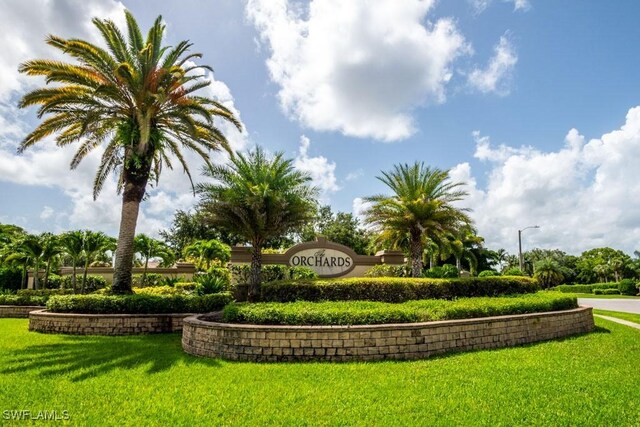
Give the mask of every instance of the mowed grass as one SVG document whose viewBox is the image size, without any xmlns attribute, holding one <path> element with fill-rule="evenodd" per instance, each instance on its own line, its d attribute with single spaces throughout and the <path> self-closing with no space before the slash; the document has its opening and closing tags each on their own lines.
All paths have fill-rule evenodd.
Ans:
<svg viewBox="0 0 640 427">
<path fill-rule="evenodd" d="M 617 318 L 640 324 L 640 314 L 631 313 L 605 310 L 595 309 L 593 311 L 594 314 L 599 314 L 603 315 Z"/>
<path fill-rule="evenodd" d="M 454 354 L 422 361 L 336 364 L 322 363 L 276 364 L 236 363 L 195 358 L 182 353 L 179 334 L 129 337 L 77 337 L 27 332 L 27 320 L 0 318 L 0 419 L 4 410 L 59 411 L 68 410 L 72 424 L 97 426 L 104 425 L 170 425 L 174 426 L 251 425 L 443 425 L 606 425 L 625 426 L 640 425 L 640 369 L 640 331 L 597 318 L 598 329 L 592 333 L 571 338 L 515 348 Z"/>
<path fill-rule="evenodd" d="M 598 295 L 590 293 L 571 293 L 577 298 L 584 298 L 607 299 L 640 299 L 640 296 L 617 295 Z"/>
</svg>

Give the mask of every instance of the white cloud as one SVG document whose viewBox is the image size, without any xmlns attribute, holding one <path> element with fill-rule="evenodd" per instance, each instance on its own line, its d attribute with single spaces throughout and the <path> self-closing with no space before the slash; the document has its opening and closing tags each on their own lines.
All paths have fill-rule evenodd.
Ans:
<svg viewBox="0 0 640 427">
<path fill-rule="evenodd" d="M 491 4 L 494 0 L 468 0 L 470 4 L 474 10 L 477 15 L 485 11 Z M 503 0 L 502 3 L 513 3 L 514 11 L 528 11 L 531 7 L 529 0 Z"/>
<path fill-rule="evenodd" d="M 412 110 L 421 104 L 445 102 L 445 85 L 451 78 L 451 64 L 456 57 L 470 50 L 452 19 L 444 18 L 430 22 L 428 16 L 434 0 L 377 0 L 373 8 L 370 1 L 312 0 L 306 10 L 287 0 L 249 0 L 246 7 L 247 15 L 272 51 L 267 63 L 272 79 L 279 87 L 280 105 L 288 116 L 315 130 L 338 131 L 348 136 L 369 137 L 384 141 L 394 141 L 406 138 L 415 132 Z"/>
<path fill-rule="evenodd" d="M 308 173 L 312 179 L 312 184 L 320 190 L 321 199 L 326 203 L 330 194 L 340 190 L 335 174 L 336 162 L 330 162 L 326 157 L 322 156 L 310 157 L 309 155 L 310 139 L 302 134 L 300 141 L 299 153 L 294 160 L 294 167 L 300 171 Z"/>
<path fill-rule="evenodd" d="M 527 230 L 523 242 L 525 249 L 534 247 L 557 248 L 576 254 L 594 247 L 609 246 L 630 252 L 639 248 L 640 234 L 640 173 L 636 163 L 640 155 L 640 107 L 629 109 L 625 124 L 620 128 L 588 142 L 577 130 L 571 129 L 566 136 L 564 146 L 555 151 L 543 152 L 529 147 L 515 148 L 504 146 L 492 147 L 488 138 L 475 135 L 477 147 L 476 158 L 491 162 L 486 189 L 479 188 L 468 164 L 461 164 L 451 170 L 452 179 L 467 181 L 470 195 L 463 205 L 473 209 L 472 215 L 488 246 L 494 248 L 503 247 L 514 254 L 517 250 L 517 230 L 532 225 L 541 225 L 540 230 Z"/>
<path fill-rule="evenodd" d="M 44 206 L 44 207 L 40 215 L 40 218 L 43 220 L 49 219 L 53 214 L 54 213 L 54 209 L 49 206 Z"/>
<path fill-rule="evenodd" d="M 364 174 L 364 172 L 362 168 L 360 168 L 358 169 L 347 174 L 347 175 L 345 178 L 346 181 L 350 181 L 355 180 L 363 176 Z"/>
<path fill-rule="evenodd" d="M 501 36 L 499 42 L 494 48 L 494 55 L 484 69 L 474 68 L 468 76 L 468 82 L 471 87 L 483 93 L 487 93 L 494 92 L 500 95 L 507 95 L 510 90 L 509 85 L 514 68 L 518 60 L 516 52 L 508 38 L 505 36 Z"/>
</svg>

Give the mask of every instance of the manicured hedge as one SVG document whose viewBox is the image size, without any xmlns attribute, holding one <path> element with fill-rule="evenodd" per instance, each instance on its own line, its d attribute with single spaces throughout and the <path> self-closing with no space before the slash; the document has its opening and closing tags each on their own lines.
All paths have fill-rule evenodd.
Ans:
<svg viewBox="0 0 640 427">
<path fill-rule="evenodd" d="M 250 303 L 229 304 L 224 310 L 223 317 L 226 322 L 277 325 L 344 325 L 367 324 L 403 323 L 472 318 L 563 310 L 576 308 L 578 305 L 575 297 L 560 293 L 548 292 L 508 297 L 493 297 L 463 298 L 450 301 L 446 300 L 430 300 L 410 301 L 398 304 L 366 301 L 312 302 L 301 301 L 292 303 Z"/>
<path fill-rule="evenodd" d="M 52 296 L 47 303 L 47 309 L 53 312 L 66 313 L 107 314 L 151 314 L 174 313 L 202 313 L 216 311 L 221 309 L 232 300 L 230 293 L 219 293 L 202 296 L 133 294 L 135 295 L 74 295 Z"/>
<path fill-rule="evenodd" d="M 261 294 L 262 302 L 318 301 L 362 300 L 388 302 L 402 302 L 410 300 L 431 299 L 450 299 L 464 297 L 496 296 L 536 292 L 539 288 L 536 279 L 521 277 L 502 277 L 468 278 L 464 279 L 392 278 L 385 277 L 373 278 L 355 278 L 324 280 L 300 281 L 285 281 L 263 284 Z"/>
<path fill-rule="evenodd" d="M 30 306 L 44 306 L 49 298 L 48 296 L 17 295 L 9 294 L 0 294 L 0 305 L 7 305 Z"/>
<path fill-rule="evenodd" d="M 607 289 L 617 286 L 615 283 L 596 283 L 594 284 L 587 284 L 565 285 L 559 285 L 551 289 L 561 292 L 566 293 L 593 293 L 593 289 Z"/>
<path fill-rule="evenodd" d="M 41 289 L 37 290 L 33 289 L 22 289 L 17 291 L 17 295 L 26 296 L 44 296 L 48 297 L 54 295 L 60 295 L 73 294 L 73 289 Z"/>
</svg>

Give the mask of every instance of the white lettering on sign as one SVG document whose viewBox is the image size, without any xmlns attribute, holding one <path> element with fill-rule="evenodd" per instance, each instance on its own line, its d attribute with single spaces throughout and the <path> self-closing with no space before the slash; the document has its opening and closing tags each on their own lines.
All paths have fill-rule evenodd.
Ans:
<svg viewBox="0 0 640 427">
<path fill-rule="evenodd" d="M 289 259 L 289 265 L 297 267 L 306 267 L 315 271 L 320 277 L 335 276 L 342 274 L 352 269 L 354 265 L 354 261 L 350 255 L 335 249 L 321 248 L 313 248 L 299 251 L 293 254 Z"/>
</svg>

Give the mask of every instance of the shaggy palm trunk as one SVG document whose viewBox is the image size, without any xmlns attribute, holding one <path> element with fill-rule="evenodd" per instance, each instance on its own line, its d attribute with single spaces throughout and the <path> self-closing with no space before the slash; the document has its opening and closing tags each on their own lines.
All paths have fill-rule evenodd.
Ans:
<svg viewBox="0 0 640 427">
<path fill-rule="evenodd" d="M 86 284 L 88 272 L 89 260 L 89 255 L 87 254 L 84 267 L 82 284 L 81 287 L 81 293 L 85 293 L 86 288 Z"/>
<path fill-rule="evenodd" d="M 34 273 L 34 289 L 38 290 L 39 288 L 39 262 L 37 261 L 35 262 Z"/>
<path fill-rule="evenodd" d="M 140 204 L 144 196 L 149 175 L 151 163 L 148 160 L 145 165 L 140 165 L 130 169 L 125 168 L 124 175 L 124 185 L 120 227 L 118 236 L 114 269 L 114 276 L 112 288 L 112 293 L 117 294 L 132 294 L 132 275 L 134 252 L 134 240 Z"/>
<path fill-rule="evenodd" d="M 28 266 L 26 262 L 22 265 L 21 289 L 25 289 L 27 288 L 28 280 Z"/>
<path fill-rule="evenodd" d="M 72 260 L 73 273 L 72 271 L 72 286 L 74 294 L 77 292 L 77 284 L 76 265 L 77 261 L 74 257 Z"/>
<path fill-rule="evenodd" d="M 411 261 L 412 277 L 422 277 L 422 267 L 423 269 L 422 258 L 423 246 L 421 240 L 421 234 L 419 230 L 410 230 L 410 245 Z"/>
<path fill-rule="evenodd" d="M 253 245 L 249 282 L 248 297 L 248 302 L 254 302 L 258 300 L 260 295 L 261 275 L 261 268 L 262 264 L 261 253 L 261 247 L 258 245 Z"/>
<path fill-rule="evenodd" d="M 43 282 L 43 289 L 46 289 L 48 284 L 48 279 L 50 272 L 50 261 L 47 261 L 45 270 L 45 274 Z"/>
<path fill-rule="evenodd" d="M 456 263 L 456 267 L 459 274 L 460 274 L 462 270 L 461 259 L 460 257 L 456 256 L 455 257 Z"/>
<path fill-rule="evenodd" d="M 146 281 L 148 266 L 149 257 L 145 257 L 145 261 L 144 265 L 142 281 L 144 287 L 145 286 L 147 285 Z"/>
</svg>

